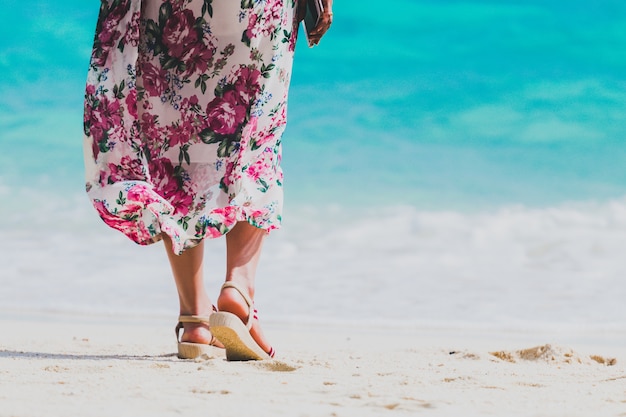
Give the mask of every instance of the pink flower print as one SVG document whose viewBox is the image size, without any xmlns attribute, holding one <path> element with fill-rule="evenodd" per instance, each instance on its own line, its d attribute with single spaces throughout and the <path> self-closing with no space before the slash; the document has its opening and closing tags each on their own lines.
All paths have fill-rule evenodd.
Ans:
<svg viewBox="0 0 626 417">
<path fill-rule="evenodd" d="M 195 74 L 200 74 L 207 71 L 213 58 L 216 49 L 211 45 L 202 40 L 194 44 L 186 50 L 182 59 L 185 63 L 186 68 L 185 73 L 188 76 Z"/>
<path fill-rule="evenodd" d="M 110 226 L 119 230 L 125 230 L 124 226 L 132 227 L 133 223 L 127 220 L 122 219 L 118 216 L 112 215 L 106 207 L 103 201 L 94 201 L 94 206 L 99 214 L 106 224 Z"/>
<path fill-rule="evenodd" d="M 245 118 L 247 113 L 247 108 L 239 102 L 239 96 L 232 90 L 224 93 L 224 97 L 217 97 L 210 102 L 207 106 L 207 116 L 210 129 L 215 132 L 221 135 L 229 135 L 235 133 Z"/>
<path fill-rule="evenodd" d="M 136 89 L 132 88 L 126 97 L 125 102 L 128 112 L 135 120 L 138 116 L 137 107 L 137 93 Z"/>
<path fill-rule="evenodd" d="M 261 31 L 261 26 L 259 21 L 259 17 L 255 14 L 251 12 L 249 19 L 248 26 L 246 31 L 246 35 L 248 39 L 252 39 L 258 36 Z"/>
<path fill-rule="evenodd" d="M 265 6 L 264 14 L 265 22 L 263 26 L 263 36 L 270 36 L 274 32 L 281 21 L 281 10 L 283 6 L 281 1 L 274 1 L 272 2 L 268 1 Z"/>
<path fill-rule="evenodd" d="M 237 221 L 237 214 L 239 210 L 238 208 L 231 206 L 228 206 L 220 208 L 214 209 L 211 213 L 212 216 L 220 217 L 222 221 L 225 225 L 230 226 L 234 225 Z"/>
<path fill-rule="evenodd" d="M 120 38 L 121 32 L 117 30 L 120 21 L 110 18 L 106 18 L 108 19 L 103 22 L 101 30 L 98 35 L 98 40 L 102 49 L 107 52 L 115 46 L 115 41 Z M 104 64 L 104 62 L 101 63 Z"/>
<path fill-rule="evenodd" d="M 107 225 L 122 232 L 134 241 L 141 244 L 145 244 L 151 241 L 151 236 L 144 223 L 136 220 L 131 220 L 141 214 L 141 206 L 129 204 L 130 205 L 125 206 L 126 210 L 120 211 L 115 215 L 111 214 L 106 207 L 103 201 L 94 201 L 94 206 L 102 219 Z"/>
<path fill-rule="evenodd" d="M 267 143 L 273 139 L 274 139 L 275 135 L 274 135 L 273 131 L 261 131 L 255 139 L 255 148 L 257 148 Z"/>
<path fill-rule="evenodd" d="M 164 93 L 168 87 L 167 78 L 167 71 L 158 68 L 150 63 L 143 63 L 141 67 L 142 72 L 142 76 L 144 83 L 144 87 L 150 96 L 156 97 L 160 97 Z"/>
<path fill-rule="evenodd" d="M 92 145 L 92 151 L 96 160 L 101 150 L 101 146 L 107 140 L 108 132 L 113 126 L 120 126 L 122 118 L 120 110 L 120 104 L 118 100 L 109 100 L 107 96 L 102 96 L 99 101 L 97 106 L 93 107 L 89 105 L 86 106 L 85 117 L 84 119 L 93 140 Z"/>
<path fill-rule="evenodd" d="M 231 186 L 233 182 L 233 178 L 232 177 L 235 164 L 232 162 L 228 162 L 226 165 L 225 172 L 223 177 L 221 181 L 221 183 L 226 189 L 226 190 Z"/>
<path fill-rule="evenodd" d="M 157 126 L 157 116 L 153 115 L 149 113 L 143 113 L 140 123 L 140 129 L 145 137 L 150 138 L 158 137 L 159 133 Z"/>
<path fill-rule="evenodd" d="M 210 227 L 207 227 L 204 233 L 204 237 L 207 237 L 213 239 L 223 236 L 219 228 L 208 226 Z"/>
<path fill-rule="evenodd" d="M 253 67 L 240 66 L 235 75 L 235 80 L 234 87 L 235 91 L 239 97 L 239 102 L 249 105 L 260 90 L 260 85 L 259 80 L 261 76 L 261 72 L 257 69 Z"/>
<path fill-rule="evenodd" d="M 262 178 L 262 179 L 266 179 L 269 177 L 273 176 L 271 172 L 272 168 L 270 164 L 268 163 L 267 158 L 263 158 L 258 160 L 254 163 L 248 166 L 245 172 L 250 179 L 257 181 Z"/>
<path fill-rule="evenodd" d="M 127 12 L 129 7 L 129 1 L 122 1 L 113 9 L 109 10 L 100 23 L 97 39 L 100 50 L 94 49 L 93 63 L 98 66 L 104 66 L 106 63 L 110 50 L 116 47 L 122 33 L 118 30 L 120 22 Z"/>
<path fill-rule="evenodd" d="M 244 128 L 240 142 L 241 149 L 246 149 L 249 145 L 252 135 L 253 137 L 256 133 L 258 117 L 251 117 L 250 119 Z"/>
<path fill-rule="evenodd" d="M 91 121 L 92 126 L 96 126 L 105 130 L 111 127 L 122 125 L 122 115 L 120 111 L 120 103 L 118 99 L 110 100 L 107 96 L 102 96 L 100 99 L 99 105 L 93 109 Z"/>
<path fill-rule="evenodd" d="M 131 21 L 127 25 L 126 32 L 124 36 L 123 43 L 133 46 L 137 46 L 139 42 L 140 32 L 139 33 L 140 16 L 140 12 L 135 12 L 132 16 Z"/>
<path fill-rule="evenodd" d="M 258 219 L 260 219 L 267 216 L 267 210 L 256 210 L 248 208 L 245 208 L 244 210 L 247 218 Z"/>
<path fill-rule="evenodd" d="M 198 41 L 198 33 L 194 27 L 195 19 L 191 10 L 182 10 L 174 13 L 167 21 L 163 30 L 163 43 L 169 51 L 169 55 L 180 59 L 187 50 Z"/>
<path fill-rule="evenodd" d="M 195 129 L 193 123 L 189 118 L 185 118 L 178 123 L 172 125 L 167 128 L 167 135 L 169 139 L 169 146 L 172 147 L 179 145 L 188 143 L 193 135 L 195 134 Z"/>
<path fill-rule="evenodd" d="M 108 177 L 107 182 L 111 184 L 116 182 L 138 180 L 145 180 L 145 176 L 142 163 L 137 159 L 133 159 L 127 155 L 122 158 L 119 164 L 108 163 Z M 104 179 L 101 174 L 101 184 Z"/>
<path fill-rule="evenodd" d="M 144 207 L 148 206 L 149 204 L 161 202 L 157 195 L 156 195 L 144 186 L 142 185 L 133 185 L 127 192 L 127 197 L 128 201 L 132 202 L 141 203 L 141 206 Z"/>
<path fill-rule="evenodd" d="M 193 202 L 193 196 L 179 184 L 179 179 L 174 174 L 174 168 L 170 160 L 165 158 L 161 158 L 150 161 L 149 166 L 152 182 L 156 192 L 171 204 L 175 208 L 174 213 L 185 215 L 189 212 L 190 207 Z"/>
</svg>

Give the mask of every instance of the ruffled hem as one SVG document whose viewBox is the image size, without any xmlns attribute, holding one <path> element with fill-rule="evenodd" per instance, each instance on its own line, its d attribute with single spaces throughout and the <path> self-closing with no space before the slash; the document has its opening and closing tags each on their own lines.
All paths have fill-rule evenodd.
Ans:
<svg viewBox="0 0 626 417">
<path fill-rule="evenodd" d="M 267 232 L 280 228 L 281 217 L 270 207 L 253 207 L 248 201 L 240 205 L 236 203 L 236 198 L 231 200 L 228 205 L 199 213 L 194 217 L 188 217 L 181 213 L 177 213 L 172 205 L 155 191 L 149 183 L 136 181 L 111 184 L 106 187 L 88 190 L 88 194 L 103 221 L 109 226 L 125 234 L 128 238 L 141 245 L 149 245 L 162 240 L 162 233 L 166 233 L 171 238 L 173 252 L 180 255 L 186 250 L 197 245 L 205 238 L 217 238 L 226 234 L 239 222 L 244 221 Z M 113 206 L 109 201 L 116 201 Z"/>
</svg>

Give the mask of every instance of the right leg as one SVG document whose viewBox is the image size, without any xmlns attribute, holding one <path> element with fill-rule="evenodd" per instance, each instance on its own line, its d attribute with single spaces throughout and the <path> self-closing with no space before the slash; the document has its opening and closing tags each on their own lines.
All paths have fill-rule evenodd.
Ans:
<svg viewBox="0 0 626 417">
<path fill-rule="evenodd" d="M 255 227 L 246 222 L 239 222 L 226 235 L 227 259 L 226 282 L 232 281 L 241 288 L 247 290 L 251 298 L 254 299 L 255 287 L 255 275 L 261 252 L 263 240 L 266 234 L 264 230 Z M 218 300 L 218 310 L 233 313 L 246 323 L 249 312 L 249 308 L 239 292 L 232 288 L 223 288 Z M 259 324 L 258 319 L 254 319 L 254 311 L 250 317 L 253 322 L 250 334 L 260 347 L 266 352 L 271 351 L 271 346 L 265 338 Z"/>
</svg>

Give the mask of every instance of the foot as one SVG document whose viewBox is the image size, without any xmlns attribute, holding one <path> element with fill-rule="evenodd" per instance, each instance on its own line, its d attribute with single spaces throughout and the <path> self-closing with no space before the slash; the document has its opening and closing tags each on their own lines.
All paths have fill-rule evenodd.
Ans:
<svg viewBox="0 0 626 417">
<path fill-rule="evenodd" d="M 233 288 L 223 288 L 218 299 L 218 310 L 231 313 L 240 318 L 244 324 L 248 324 L 249 307 L 239 292 Z M 273 350 L 271 345 L 267 340 L 262 332 L 256 311 L 253 310 L 252 314 L 250 316 L 250 320 L 253 320 L 250 334 L 259 346 L 264 351 L 270 355 Z"/>
<path fill-rule="evenodd" d="M 198 323 L 192 322 L 183 322 L 183 333 L 180 338 L 180 342 L 189 343 L 194 343 L 210 345 L 222 348 L 224 347 L 213 335 L 210 330 L 209 324 L 205 322 Z M 211 313 L 216 310 L 214 306 L 214 310 L 210 313 L 200 316 L 209 318 Z M 177 331 L 178 333 L 178 326 Z"/>
</svg>

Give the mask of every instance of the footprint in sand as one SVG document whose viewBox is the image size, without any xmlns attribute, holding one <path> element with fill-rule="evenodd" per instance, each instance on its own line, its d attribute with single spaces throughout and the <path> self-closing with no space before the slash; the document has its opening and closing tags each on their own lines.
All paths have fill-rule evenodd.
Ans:
<svg viewBox="0 0 626 417">
<path fill-rule="evenodd" d="M 614 358 L 608 358 L 598 355 L 585 356 L 578 354 L 571 349 L 547 344 L 543 345 L 515 351 L 498 351 L 490 352 L 491 355 L 503 361 L 515 363 L 521 360 L 526 361 L 544 362 L 558 364 L 602 364 L 608 366 L 614 366 L 618 361 Z"/>
</svg>

